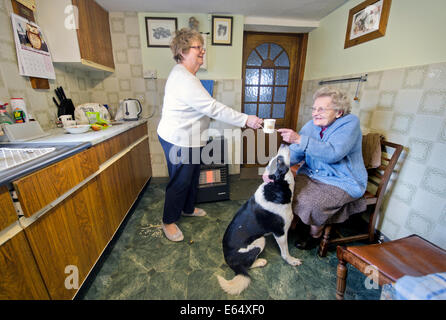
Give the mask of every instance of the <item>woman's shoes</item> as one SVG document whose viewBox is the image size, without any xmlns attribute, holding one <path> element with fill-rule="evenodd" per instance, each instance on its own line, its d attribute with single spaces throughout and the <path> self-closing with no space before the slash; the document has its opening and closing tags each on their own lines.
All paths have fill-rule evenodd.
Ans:
<svg viewBox="0 0 446 320">
<path fill-rule="evenodd" d="M 171 240 L 169 241 L 177 242 L 182 241 L 184 238 L 184 236 L 181 230 L 175 224 L 176 230 L 177 230 L 175 234 L 169 234 L 166 229 L 164 224 L 162 224 L 162 229 L 167 239 Z"/>
<path fill-rule="evenodd" d="M 195 208 L 193 213 L 189 214 L 182 212 L 183 217 L 184 216 L 191 217 L 201 217 L 206 215 L 207 213 L 203 209 L 199 208 Z"/>
<path fill-rule="evenodd" d="M 308 235 L 305 239 L 296 241 L 295 245 L 296 247 L 297 248 L 301 250 L 310 250 L 314 248 L 320 243 L 322 236 L 318 237 L 319 238 L 314 238 L 310 235 Z"/>
</svg>

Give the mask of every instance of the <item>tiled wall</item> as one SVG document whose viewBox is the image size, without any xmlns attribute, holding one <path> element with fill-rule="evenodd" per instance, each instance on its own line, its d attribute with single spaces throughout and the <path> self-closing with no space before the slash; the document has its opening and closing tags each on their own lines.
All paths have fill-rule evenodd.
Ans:
<svg viewBox="0 0 446 320">
<path fill-rule="evenodd" d="M 389 238 L 394 239 L 416 233 L 446 249 L 446 171 L 445 167 L 446 149 L 446 63 L 419 66 L 368 73 L 368 80 L 361 83 L 358 95 L 359 102 L 352 101 L 352 113 L 360 117 L 363 133 L 372 132 L 380 132 L 390 141 L 406 146 L 397 167 L 397 173 L 389 187 L 378 228 Z M 304 81 L 299 116 L 298 129 L 311 118 L 312 95 L 320 86 L 318 81 L 327 79 Z M 348 91 L 352 98 L 356 95 L 357 82 L 346 82 L 334 85 Z M 354 74 L 335 78 L 357 77 L 361 74 Z"/>
<path fill-rule="evenodd" d="M 32 112 L 44 130 L 54 128 L 58 110 L 52 100 L 55 96 L 54 89 L 60 85 L 64 88 L 67 96 L 73 100 L 74 105 L 90 102 L 95 102 L 109 105 L 113 117 L 119 104 L 119 100 L 127 98 L 137 98 L 142 102 L 143 108 L 142 117 L 153 116 L 149 121 L 149 131 L 153 170 L 154 177 L 168 177 L 167 168 L 163 152 L 157 137 L 156 129 L 160 119 L 160 112 L 164 93 L 165 79 L 143 79 L 142 74 L 142 63 L 137 12 L 110 12 L 110 23 L 115 69 L 114 73 L 99 71 L 86 71 L 62 64 L 55 64 L 56 80 L 50 80 L 50 90 L 38 90 L 32 89 L 28 78 L 19 75 L 10 17 L 12 11 L 11 2 L 7 0 L 0 0 L 0 101 L 8 102 L 12 97 L 21 97 L 25 98 L 28 110 Z M 238 110 L 241 108 L 241 80 L 223 80 L 215 79 L 214 96 L 220 101 Z M 230 174 L 239 173 L 239 166 L 231 166 Z M 221 123 L 213 124 L 214 128 L 226 128 L 227 126 Z M 170 50 L 166 48 L 166 54 L 170 54 Z"/>
</svg>

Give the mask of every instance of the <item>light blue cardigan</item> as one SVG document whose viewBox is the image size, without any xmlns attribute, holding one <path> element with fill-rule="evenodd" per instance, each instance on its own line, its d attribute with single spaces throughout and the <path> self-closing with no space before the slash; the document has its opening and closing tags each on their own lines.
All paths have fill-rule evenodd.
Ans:
<svg viewBox="0 0 446 320">
<path fill-rule="evenodd" d="M 293 144 L 290 146 L 291 154 L 291 165 L 298 163 L 305 159 L 305 163 L 298 171 L 299 174 L 304 174 L 318 181 L 341 188 L 354 198 L 358 198 L 362 196 L 366 190 L 367 180 L 367 172 L 364 165 L 362 154 L 362 134 L 358 117 L 352 114 L 348 114 L 338 119 L 325 130 L 322 140 L 320 136 L 321 127 L 314 125 L 312 120 L 306 123 L 299 133 L 301 136 L 301 140 L 300 144 Z"/>
</svg>

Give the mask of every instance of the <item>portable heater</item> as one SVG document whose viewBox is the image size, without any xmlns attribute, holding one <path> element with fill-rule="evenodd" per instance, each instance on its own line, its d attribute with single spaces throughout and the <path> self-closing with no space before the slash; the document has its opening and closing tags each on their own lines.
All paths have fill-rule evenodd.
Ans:
<svg viewBox="0 0 446 320">
<path fill-rule="evenodd" d="M 210 150 L 209 154 L 211 159 L 215 159 L 209 164 L 201 164 L 200 171 L 199 186 L 197 198 L 197 203 L 221 201 L 224 200 L 229 200 L 230 193 L 229 186 L 229 168 L 227 158 L 227 145 L 226 141 L 222 136 L 209 140 L 205 150 Z M 214 151 L 221 151 L 215 155 L 217 159 L 213 158 L 214 154 Z"/>
</svg>

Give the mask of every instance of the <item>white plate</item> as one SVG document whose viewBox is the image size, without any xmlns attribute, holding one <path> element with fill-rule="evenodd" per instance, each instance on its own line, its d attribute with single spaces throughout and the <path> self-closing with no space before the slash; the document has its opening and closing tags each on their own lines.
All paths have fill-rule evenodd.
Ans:
<svg viewBox="0 0 446 320">
<path fill-rule="evenodd" d="M 90 129 L 90 125 L 89 124 L 87 125 L 76 125 L 63 128 L 68 132 L 74 134 L 84 133 L 88 131 Z"/>
</svg>

